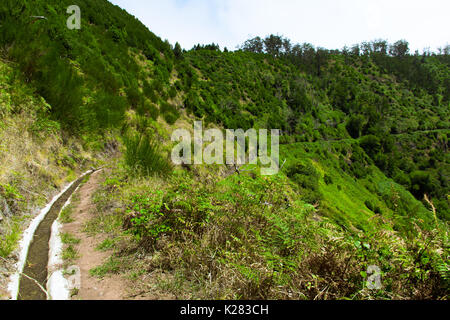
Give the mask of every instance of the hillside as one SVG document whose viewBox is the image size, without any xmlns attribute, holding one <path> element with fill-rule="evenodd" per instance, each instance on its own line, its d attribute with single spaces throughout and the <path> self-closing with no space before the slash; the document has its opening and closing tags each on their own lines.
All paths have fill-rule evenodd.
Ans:
<svg viewBox="0 0 450 320">
<path fill-rule="evenodd" d="M 309 62 L 290 63 L 297 57 L 292 53 L 285 53 L 283 57 L 275 58 L 271 56 L 250 52 L 219 53 L 216 49 L 188 51 L 186 58 L 200 74 L 193 90 L 188 94 L 185 104 L 197 116 L 204 116 L 207 121 L 223 123 L 226 128 L 279 128 L 286 134 L 281 143 L 329 141 L 356 139 L 372 160 L 384 173 L 406 187 L 420 200 L 426 192 L 434 196 L 443 218 L 449 210 L 447 197 L 449 181 L 448 152 L 447 137 L 450 117 L 449 113 L 448 86 L 449 73 L 448 56 L 421 56 L 395 57 L 386 55 L 383 59 L 390 60 L 394 66 L 398 59 L 408 59 L 410 65 L 423 64 L 421 74 L 414 76 L 429 78 L 436 83 L 436 88 L 419 87 L 410 80 L 401 81 L 395 72 L 390 73 L 378 62 L 379 56 L 373 53 L 359 56 L 338 52 L 317 53 L 323 56 L 319 75 L 315 68 L 311 72 Z M 304 53 L 299 56 L 305 60 L 308 54 Z M 441 73 L 434 73 L 435 68 Z"/>
<path fill-rule="evenodd" d="M 39 207 L 44 206 L 54 193 L 89 167 L 102 167 L 101 182 L 92 198 L 97 207 L 85 231 L 107 237 L 102 246 L 111 256 L 90 273 L 101 278 L 116 273 L 136 283 L 135 291 L 145 292 L 154 287 L 164 296 L 200 299 L 448 299 L 448 223 L 450 216 L 448 135 L 450 131 L 450 61 L 448 47 L 441 53 L 410 54 L 404 40 L 393 44 L 377 41 L 339 50 L 328 50 L 307 44 L 296 45 L 279 36 L 250 39 L 234 52 L 221 50 L 217 45 L 197 46 L 188 51 L 160 39 L 134 17 L 104 0 L 78 0 L 82 13 L 82 29 L 70 31 L 66 26 L 68 1 L 4 0 L 0 5 L 0 257 L 6 271 L 13 272 L 19 237 Z M 204 120 L 204 127 L 224 129 L 281 129 L 280 155 L 283 165 L 279 174 L 263 177 L 253 165 L 238 169 L 224 165 L 174 165 L 170 160 L 172 131 L 181 127 L 193 131 L 193 120 Z M 366 286 L 367 268 L 372 265 L 380 266 L 383 288 L 369 291 Z M 6 296 L 5 279 L 1 279 L 1 295 Z M 75 254 L 68 261 L 76 263 Z"/>
</svg>

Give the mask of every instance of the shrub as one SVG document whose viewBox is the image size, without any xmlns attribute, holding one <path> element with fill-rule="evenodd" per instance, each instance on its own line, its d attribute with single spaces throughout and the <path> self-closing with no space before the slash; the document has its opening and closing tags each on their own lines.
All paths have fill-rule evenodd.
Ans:
<svg viewBox="0 0 450 320">
<path fill-rule="evenodd" d="M 379 138 L 373 135 L 369 135 L 361 138 L 360 145 L 371 157 L 373 157 L 379 152 L 381 148 L 381 144 Z"/>
<path fill-rule="evenodd" d="M 349 120 L 346 126 L 348 133 L 354 138 L 358 138 L 361 136 L 362 130 L 365 124 L 365 120 L 363 116 L 361 115 L 353 115 Z"/>
<path fill-rule="evenodd" d="M 301 189 L 304 200 L 311 203 L 317 201 L 321 198 L 319 191 L 319 175 L 317 171 L 311 163 L 303 164 L 298 162 L 289 168 L 287 172 L 287 176 L 293 180 Z"/>
<path fill-rule="evenodd" d="M 127 101 L 124 97 L 116 96 L 111 94 L 105 93 L 101 93 L 97 95 L 94 103 L 92 104 L 92 108 L 96 114 L 96 118 L 98 125 L 102 128 L 108 128 L 112 127 L 117 126 L 123 121 L 124 115 L 127 105 Z"/>
<path fill-rule="evenodd" d="M 173 86 L 169 89 L 169 93 L 168 93 L 170 98 L 172 98 L 172 99 L 176 97 L 177 93 L 176 87 L 174 86 Z"/>
<path fill-rule="evenodd" d="M 160 111 L 164 118 L 167 123 L 171 125 L 175 123 L 176 121 L 180 116 L 180 114 L 176 107 L 166 102 L 164 102 L 161 104 Z"/>
<path fill-rule="evenodd" d="M 6 258 L 7 257 L 16 249 L 18 242 L 20 239 L 21 229 L 20 222 L 16 220 L 13 219 L 12 223 L 9 229 L 6 233 L 0 233 L 0 257 Z"/>
<path fill-rule="evenodd" d="M 407 188 L 410 188 L 411 186 L 411 180 L 409 176 L 407 174 L 400 170 L 398 170 L 394 176 L 394 178 L 393 179 L 398 183 L 402 185 Z"/>
<path fill-rule="evenodd" d="M 132 107 L 136 108 L 142 100 L 142 96 L 138 89 L 137 88 L 132 86 L 126 89 L 126 93 L 128 101 Z"/>
<path fill-rule="evenodd" d="M 364 202 L 364 203 L 369 210 L 374 211 L 374 206 L 371 201 L 367 200 Z"/>
<path fill-rule="evenodd" d="M 152 103 L 148 101 L 144 101 L 146 102 L 141 103 L 137 109 L 138 114 L 141 115 L 145 115 L 150 116 L 153 120 L 157 120 L 157 119 L 159 115 L 159 111 L 157 107 Z"/>
<path fill-rule="evenodd" d="M 156 88 L 155 84 L 157 83 L 154 81 L 151 83 L 145 80 L 144 82 L 143 89 L 144 94 L 147 98 L 151 100 L 151 102 L 155 103 L 158 101 L 157 92 L 160 92 L 154 88 Z M 160 88 L 161 90 L 163 89 L 161 88 Z"/>
<path fill-rule="evenodd" d="M 127 210 L 127 218 L 130 220 L 125 222 L 125 226 L 129 228 L 127 232 L 133 234 L 137 240 L 150 239 L 152 243 L 159 238 L 162 233 L 169 232 L 173 229 L 165 222 L 164 215 L 162 211 L 163 205 L 162 192 L 158 192 L 154 194 L 138 195 L 134 196 Z"/>
<path fill-rule="evenodd" d="M 430 182 L 431 181 L 430 176 L 428 172 L 422 171 L 416 170 L 418 171 L 413 171 L 410 175 L 411 184 L 412 186 L 412 193 L 417 197 L 421 197 L 426 193 L 430 192 L 432 190 L 432 186 Z"/>
</svg>

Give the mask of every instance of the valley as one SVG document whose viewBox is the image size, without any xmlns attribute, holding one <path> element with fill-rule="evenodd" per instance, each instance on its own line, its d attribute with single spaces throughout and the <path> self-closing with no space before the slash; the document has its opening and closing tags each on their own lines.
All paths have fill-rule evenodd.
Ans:
<svg viewBox="0 0 450 320">
<path fill-rule="evenodd" d="M 0 7 L 0 265 L 0 299 L 11 299 L 10 274 L 17 274 L 23 235 L 32 221 L 53 197 L 87 171 L 102 168 L 81 184 L 70 206 L 54 213 L 62 225 L 62 270 L 67 278 L 71 266 L 81 267 L 81 288 L 70 288 L 70 299 L 235 300 L 375 300 L 448 299 L 450 273 L 448 236 L 450 213 L 449 191 L 450 155 L 447 142 L 450 131 L 450 59 L 448 46 L 437 52 L 410 53 L 407 41 L 374 40 L 337 50 L 296 43 L 278 34 L 250 39 L 231 52 L 215 44 L 197 45 L 188 50 L 162 39 L 129 13 L 105 0 L 78 0 L 81 16 L 81 28 L 66 28 L 70 1 L 2 0 Z M 246 147 L 252 137 L 241 135 L 244 149 L 226 143 L 227 129 L 242 132 L 267 132 L 266 150 L 276 171 L 266 175 L 264 159 L 236 164 L 237 157 L 247 160 L 258 158 Z M 370 289 L 367 284 L 375 265 L 380 271 L 380 287 Z M 236 161 L 197 161 L 198 154 Z M 173 137 L 177 131 L 189 136 L 184 145 Z M 191 161 L 172 161 L 183 150 Z M 195 123 L 202 124 L 201 138 L 196 130 Z M 30 23 L 30 16 L 46 16 Z M 279 160 L 271 159 L 279 146 Z M 279 130 L 279 136 L 271 137 L 271 130 Z M 38 280 L 45 287 L 47 278 Z"/>
</svg>

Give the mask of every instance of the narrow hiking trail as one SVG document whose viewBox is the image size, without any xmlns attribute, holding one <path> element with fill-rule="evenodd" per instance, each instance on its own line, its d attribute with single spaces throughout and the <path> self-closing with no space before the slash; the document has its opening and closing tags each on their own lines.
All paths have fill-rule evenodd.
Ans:
<svg viewBox="0 0 450 320">
<path fill-rule="evenodd" d="M 95 194 L 105 177 L 105 170 L 101 169 L 96 171 L 90 170 L 71 183 L 58 194 L 52 200 L 31 223 L 23 238 L 23 246 L 16 272 L 11 276 L 8 288 L 11 299 L 28 300 L 44 300 L 48 299 L 65 300 L 169 300 L 177 298 L 158 289 L 158 281 L 166 279 L 168 275 L 152 272 L 145 276 L 145 283 L 140 283 L 128 279 L 126 273 L 116 274 L 108 273 L 102 277 L 95 275 L 91 276 L 91 270 L 105 265 L 112 256 L 115 249 L 103 250 L 98 250 L 99 246 L 110 236 L 107 232 L 89 232 L 90 226 L 101 222 L 103 212 L 98 212 L 97 204 L 94 198 Z M 69 248 L 76 253 L 64 258 Z"/>
<path fill-rule="evenodd" d="M 85 225 L 94 217 L 95 211 L 95 204 L 93 201 L 93 196 L 100 183 L 102 170 L 94 172 L 88 181 L 80 187 L 77 193 L 80 200 L 75 206 L 71 215 L 73 221 L 62 226 L 62 233 L 68 233 L 81 240 L 75 247 L 78 252 L 78 257 L 73 264 L 79 267 L 81 275 L 81 282 L 76 294 L 72 296 L 72 300 L 120 300 L 124 298 L 126 285 L 124 279 L 119 275 L 108 275 L 101 279 L 90 276 L 90 270 L 103 264 L 109 257 L 111 252 L 95 250 L 98 246 L 106 237 L 105 235 L 90 235 L 84 231 Z"/>
</svg>

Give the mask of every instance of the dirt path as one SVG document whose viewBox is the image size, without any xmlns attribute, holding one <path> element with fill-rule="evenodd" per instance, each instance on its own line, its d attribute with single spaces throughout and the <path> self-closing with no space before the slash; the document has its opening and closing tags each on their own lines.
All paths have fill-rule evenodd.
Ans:
<svg viewBox="0 0 450 320">
<path fill-rule="evenodd" d="M 82 241 L 76 246 L 79 253 L 79 257 L 74 263 L 80 268 L 81 274 L 81 287 L 76 295 L 71 298 L 74 300 L 121 300 L 125 295 L 124 291 L 126 287 L 125 282 L 119 275 L 114 275 L 106 276 L 102 279 L 89 276 L 89 270 L 95 267 L 101 266 L 110 255 L 110 253 L 96 250 L 96 248 L 106 237 L 99 235 L 91 236 L 82 231 L 85 225 L 93 216 L 95 205 L 91 199 L 99 183 L 101 171 L 97 171 L 91 175 L 90 179 L 77 191 L 79 195 L 80 201 L 74 209 L 72 214 L 73 222 L 63 225 L 62 232 L 69 233 Z"/>
</svg>

